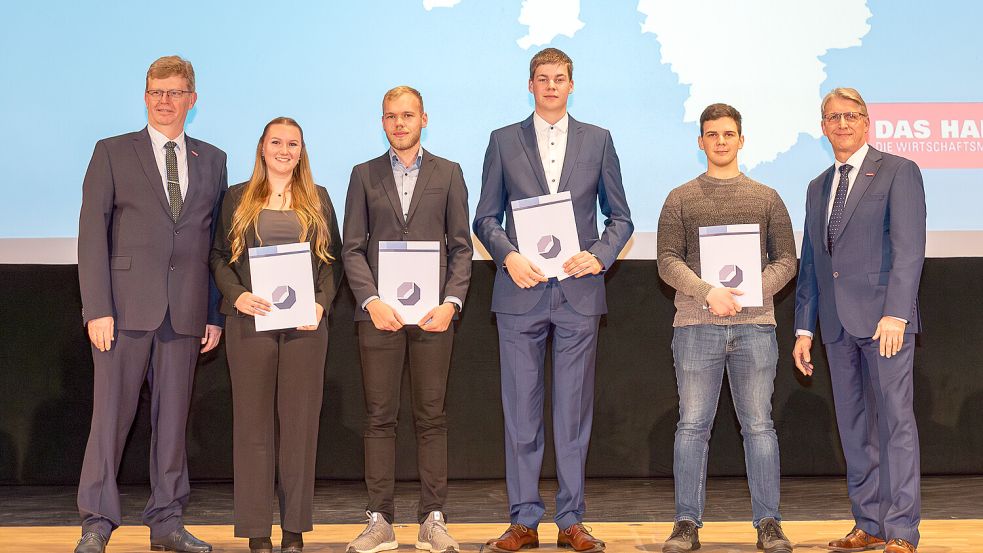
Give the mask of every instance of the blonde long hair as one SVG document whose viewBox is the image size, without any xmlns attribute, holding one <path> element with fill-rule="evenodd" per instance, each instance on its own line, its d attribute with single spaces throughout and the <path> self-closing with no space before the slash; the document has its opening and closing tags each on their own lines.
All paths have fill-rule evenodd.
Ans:
<svg viewBox="0 0 983 553">
<path fill-rule="evenodd" d="M 321 200 L 312 176 L 306 146 L 303 139 L 303 130 L 294 119 L 286 117 L 277 117 L 266 125 L 258 143 L 252 175 L 246 184 L 241 198 L 233 216 L 229 236 L 231 244 L 231 257 L 229 263 L 232 264 L 242 256 L 246 248 L 246 237 L 249 232 L 256 233 L 257 223 L 260 214 L 272 192 L 267 175 L 267 168 L 262 153 L 263 143 L 271 126 L 277 124 L 292 126 L 301 132 L 301 150 L 299 162 L 295 167 L 291 179 L 291 208 L 297 215 L 301 228 L 298 241 L 311 241 L 313 254 L 326 263 L 330 263 L 334 259 L 329 252 L 330 240 L 327 222 L 322 212 Z"/>
</svg>

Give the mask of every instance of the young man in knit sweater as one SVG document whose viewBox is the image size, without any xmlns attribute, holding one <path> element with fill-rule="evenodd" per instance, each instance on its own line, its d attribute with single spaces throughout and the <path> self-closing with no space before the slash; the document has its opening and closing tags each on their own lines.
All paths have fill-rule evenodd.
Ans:
<svg viewBox="0 0 983 553">
<path fill-rule="evenodd" d="M 776 191 L 749 178 L 739 170 L 737 155 L 744 143 L 739 112 L 727 104 L 710 104 L 700 117 L 701 132 L 697 143 L 707 156 L 707 172 L 669 192 L 661 213 L 658 230 L 658 265 L 661 278 L 676 289 L 673 349 L 681 413 L 674 440 L 675 527 L 662 549 L 667 553 L 691 551 L 699 548 L 698 530 L 702 525 L 709 438 L 725 369 L 741 428 L 758 547 L 769 553 L 791 552 L 793 548 L 780 527 L 779 500 L 780 465 L 778 443 L 771 415 L 771 403 L 778 355 L 772 297 L 794 276 L 797 260 L 789 214 Z M 760 230 L 763 306 L 742 308 L 735 297 L 744 293 L 734 288 L 715 287 L 700 278 L 699 227 L 756 223 Z"/>
</svg>

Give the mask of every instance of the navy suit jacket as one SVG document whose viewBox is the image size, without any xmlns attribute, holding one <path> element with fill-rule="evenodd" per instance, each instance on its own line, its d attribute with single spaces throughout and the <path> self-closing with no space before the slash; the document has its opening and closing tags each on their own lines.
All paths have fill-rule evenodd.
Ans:
<svg viewBox="0 0 983 553">
<path fill-rule="evenodd" d="M 498 266 L 494 285 L 492 311 L 513 314 L 527 314 L 538 302 L 547 287 L 542 283 L 530 289 L 519 288 L 504 270 L 504 259 L 511 251 L 518 251 L 516 234 L 511 212 L 511 201 L 550 194 L 539 153 L 532 114 L 525 121 L 492 131 L 484 162 L 481 192 L 472 229 Z M 570 191 L 581 249 L 595 255 L 606 269 L 611 267 L 634 230 L 622 182 L 620 164 L 608 130 L 577 121 L 570 116 L 566 149 L 558 191 Z M 591 316 L 607 313 L 603 277 L 603 273 L 579 278 L 566 278 L 560 285 L 568 302 L 579 314 Z M 598 206 L 605 218 L 603 234 L 598 234 L 597 216 Z"/>
<path fill-rule="evenodd" d="M 96 144 L 84 181 L 79 225 L 78 264 L 84 323 L 105 316 L 114 316 L 117 330 L 151 331 L 158 328 L 168 312 L 173 329 L 183 335 L 202 336 L 207 323 L 222 326 L 225 318 L 218 311 L 219 294 L 210 276 L 208 259 L 215 220 L 227 185 L 226 154 L 220 149 L 186 135 L 189 184 L 182 210 L 177 222 L 173 220 L 148 131 L 144 130 L 101 140 Z"/>
<path fill-rule="evenodd" d="M 918 166 L 910 160 L 878 151 L 871 147 L 861 166 L 845 206 L 843 227 L 833 246 L 832 256 L 827 246 L 827 211 L 834 184 L 834 167 L 828 168 L 808 185 L 806 215 L 799 274 L 796 290 L 795 328 L 815 333 L 817 317 L 823 329 L 825 344 L 838 339 L 841 329 L 858 338 L 869 338 L 874 334 L 878 321 L 884 316 L 893 316 L 910 321 L 905 333 L 918 333 L 921 327 L 917 296 L 925 252 L 926 230 L 926 209 L 922 177 Z"/>
</svg>

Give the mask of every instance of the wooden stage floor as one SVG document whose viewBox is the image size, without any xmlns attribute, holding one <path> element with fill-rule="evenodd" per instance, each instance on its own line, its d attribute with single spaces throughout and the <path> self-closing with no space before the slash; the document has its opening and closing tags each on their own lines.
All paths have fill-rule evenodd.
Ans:
<svg viewBox="0 0 983 553">
<path fill-rule="evenodd" d="M 674 514 L 672 479 L 587 479 L 587 525 L 608 544 L 608 553 L 659 551 L 671 528 Z M 71 552 L 80 534 L 75 503 L 76 486 L 0 486 L 0 552 Z M 983 476 L 931 476 L 922 478 L 921 553 L 983 552 Z M 798 551 L 825 551 L 827 541 L 841 536 L 853 528 L 844 478 L 829 477 L 791 478 L 782 478 L 781 507 L 783 526 Z M 461 543 L 464 551 L 479 551 L 486 540 L 502 533 L 508 524 L 508 504 L 503 480 L 452 481 L 446 508 L 452 533 Z M 750 499 L 745 478 L 710 478 L 708 484 L 701 552 L 755 552 L 756 534 L 750 523 Z M 347 543 L 361 531 L 366 499 L 364 483 L 355 481 L 318 481 L 314 501 L 315 530 L 305 535 L 305 552 L 344 552 Z M 194 483 L 185 521 L 195 534 L 213 544 L 215 551 L 248 552 L 247 540 L 232 537 L 232 484 L 220 483 Z M 148 498 L 147 485 L 121 485 L 123 526 L 113 534 L 108 553 L 145 552 L 149 550 L 149 530 L 140 524 L 140 513 Z M 414 481 L 396 483 L 396 529 L 402 552 L 413 552 L 416 534 L 415 511 L 420 485 Z M 556 480 L 542 480 L 540 489 L 548 510 L 540 527 L 541 547 L 536 552 L 551 553 L 560 550 L 555 547 L 556 528 L 551 522 Z M 279 543 L 278 526 L 274 526 L 274 545 Z M 272 519 L 278 523 L 274 504 Z"/>
<path fill-rule="evenodd" d="M 668 522 L 609 522 L 589 525 L 596 535 L 607 542 L 607 551 L 611 553 L 658 552 L 673 525 Z M 983 538 L 983 520 L 923 520 L 921 527 L 922 541 L 919 553 L 978 552 Z M 7 552 L 70 552 L 80 532 L 77 527 L 0 527 L 0 550 Z M 701 531 L 702 553 L 748 553 L 756 551 L 754 529 L 747 522 L 708 522 Z M 828 540 L 846 533 L 852 525 L 852 521 L 786 521 L 782 525 L 795 546 L 795 551 L 825 551 Z M 305 552 L 313 553 L 344 552 L 347 542 L 361 530 L 361 524 L 316 525 L 314 531 L 305 535 Z M 462 546 L 462 551 L 480 551 L 485 539 L 503 532 L 504 524 L 452 523 L 448 527 Z M 188 526 L 195 535 L 211 543 L 216 552 L 249 552 L 246 540 L 233 538 L 231 525 Z M 123 526 L 115 532 L 106 553 L 142 553 L 148 551 L 149 531 L 144 526 Z M 401 552 L 415 551 L 416 525 L 398 524 L 396 530 Z M 569 550 L 558 549 L 553 542 L 557 528 L 551 522 L 540 525 L 541 547 L 535 551 L 550 553 Z M 278 534 L 274 530 L 274 545 L 278 544 Z"/>
</svg>

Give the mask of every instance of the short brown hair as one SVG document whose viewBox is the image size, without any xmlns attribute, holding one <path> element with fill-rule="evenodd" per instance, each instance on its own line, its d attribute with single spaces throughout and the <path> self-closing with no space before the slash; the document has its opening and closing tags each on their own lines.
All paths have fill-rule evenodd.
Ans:
<svg viewBox="0 0 983 553">
<path fill-rule="evenodd" d="M 821 106 L 821 116 L 825 117 L 825 108 L 829 101 L 835 97 L 855 102 L 860 106 L 862 114 L 866 116 L 867 114 L 867 107 L 865 102 L 857 89 L 846 87 L 838 87 L 831 90 L 823 99 Z"/>
<path fill-rule="evenodd" d="M 176 55 L 160 57 L 152 63 L 148 69 L 146 78 L 148 87 L 150 78 L 158 79 L 162 79 L 174 76 L 184 77 L 187 81 L 189 91 L 195 92 L 195 75 L 192 63 Z"/>
<path fill-rule="evenodd" d="M 423 99 L 421 93 L 415 88 L 405 85 L 401 85 L 393 88 L 386 92 L 383 99 L 382 108 L 385 113 L 385 103 L 396 99 L 404 94 L 410 94 L 416 97 L 419 101 L 421 114 L 425 112 L 423 105 Z"/>
<path fill-rule="evenodd" d="M 549 64 L 565 64 L 568 72 L 568 76 L 572 81 L 573 77 L 573 64 L 571 58 L 562 51 L 556 48 L 547 48 L 534 55 L 530 62 L 529 71 L 531 81 L 534 77 L 536 68 L 542 65 Z"/>
<path fill-rule="evenodd" d="M 741 115 L 736 108 L 724 103 L 715 103 L 706 107 L 700 117 L 700 135 L 702 136 L 704 125 L 707 121 L 712 121 L 726 117 L 732 118 L 737 125 L 738 135 L 742 135 L 742 120 Z"/>
</svg>

